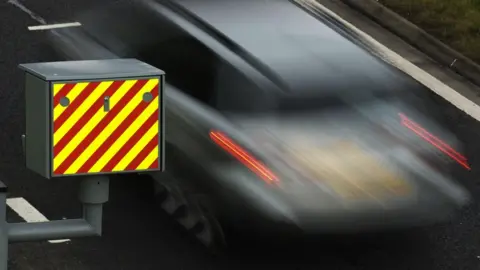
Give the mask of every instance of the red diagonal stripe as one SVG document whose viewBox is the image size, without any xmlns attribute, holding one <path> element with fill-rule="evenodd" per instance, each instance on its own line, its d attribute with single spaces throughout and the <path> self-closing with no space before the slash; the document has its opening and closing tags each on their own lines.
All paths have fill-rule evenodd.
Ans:
<svg viewBox="0 0 480 270">
<path fill-rule="evenodd" d="M 67 96 L 69 92 L 73 89 L 76 84 L 77 83 L 67 83 L 61 88 L 53 98 L 53 108 L 54 108 L 60 103 L 60 99 Z"/>
<path fill-rule="evenodd" d="M 103 172 L 108 172 L 112 171 L 115 167 L 121 160 L 133 147 L 147 132 L 158 120 L 158 108 L 147 120 L 132 136 L 122 147 L 101 170 Z"/>
<path fill-rule="evenodd" d="M 137 106 L 127 117 L 108 137 L 92 155 L 85 163 L 76 173 L 87 173 L 91 168 L 103 155 L 112 145 L 131 125 L 147 107 L 150 104 L 146 102 L 140 102 Z M 151 92 L 153 97 L 156 98 L 158 94 L 158 85 L 157 83 Z"/>
<path fill-rule="evenodd" d="M 153 151 L 156 146 L 158 146 L 159 139 L 158 136 L 158 132 L 149 142 L 127 166 L 125 170 L 128 171 L 136 170 L 137 168 L 145 158 L 149 155 L 151 151 Z"/>
<path fill-rule="evenodd" d="M 147 168 L 149 169 L 159 169 L 159 158 L 157 157 L 153 163 Z"/>
<path fill-rule="evenodd" d="M 113 120 L 118 114 L 135 96 L 142 88 L 148 81 L 148 79 L 143 80 L 138 80 L 134 85 L 118 102 L 106 115 L 93 129 L 85 138 L 73 151 L 59 167 L 53 172 L 56 174 L 63 174 L 80 155 L 101 132 L 109 122 Z"/>
<path fill-rule="evenodd" d="M 59 141 L 55 144 L 53 152 L 54 152 L 54 156 L 58 155 L 81 129 L 81 128 L 85 126 L 88 121 L 103 107 L 104 103 L 103 98 L 99 98 L 86 112 L 72 127 Z M 108 96 L 112 96 L 121 86 L 126 81 L 115 81 L 105 90 L 101 97 Z"/>
<path fill-rule="evenodd" d="M 96 88 L 100 83 L 101 82 L 90 82 L 77 97 L 78 98 L 74 99 L 61 115 L 54 121 L 54 132 L 56 132 L 64 123 L 78 108 L 85 100 Z"/>
</svg>

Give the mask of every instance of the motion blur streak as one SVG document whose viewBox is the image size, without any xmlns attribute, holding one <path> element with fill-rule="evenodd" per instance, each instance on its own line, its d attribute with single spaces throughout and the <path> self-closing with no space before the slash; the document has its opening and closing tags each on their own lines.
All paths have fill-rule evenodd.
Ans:
<svg viewBox="0 0 480 270">
<path fill-rule="evenodd" d="M 279 182 L 277 176 L 270 171 L 264 164 L 257 160 L 251 155 L 234 142 L 221 132 L 217 131 L 210 131 L 210 137 L 215 143 L 221 147 L 226 151 L 233 156 L 248 168 L 266 182 L 272 184 Z"/>
<path fill-rule="evenodd" d="M 78 59 L 135 58 L 162 69 L 168 74 L 166 97 L 171 106 L 166 106 L 165 115 L 171 132 L 165 136 L 172 155 L 166 160 L 170 167 L 168 181 L 156 173 L 151 175 L 159 185 L 170 185 L 177 193 L 207 195 L 190 209 L 206 210 L 203 227 L 214 232 L 196 231 L 196 236 L 208 245 L 224 237 L 220 227 L 223 220 L 236 229 L 269 234 L 315 234 L 371 232 L 437 223 L 451 217 L 460 207 L 468 204 L 470 195 L 456 180 L 451 167 L 458 166 L 454 160 L 467 163 L 447 147 L 410 121 L 402 121 L 397 113 L 403 112 L 457 150 L 463 144 L 438 121 L 444 110 L 429 100 L 430 92 L 414 78 L 441 92 L 438 82 L 403 62 L 385 63 L 370 52 L 386 52 L 385 48 L 377 46 L 358 46 L 364 37 L 326 12 L 316 12 L 310 7 L 311 15 L 290 1 L 226 0 L 147 0 L 143 1 L 122 1 L 80 14 L 74 20 L 82 23 L 82 27 L 51 30 L 52 46 L 69 60 Z M 187 219 L 177 220 L 190 230 Z M 190 164 L 193 173 L 183 171 Z M 388 52 L 388 59 L 398 60 Z M 413 79 L 400 71 L 409 72 Z M 164 200 L 163 209 L 170 205 Z"/>
<path fill-rule="evenodd" d="M 457 162 L 465 168 L 471 170 L 470 166 L 468 164 L 467 158 L 460 154 L 447 144 L 427 131 L 419 125 L 401 113 L 399 113 L 401 120 L 403 125 L 428 142 L 447 155 Z"/>
</svg>

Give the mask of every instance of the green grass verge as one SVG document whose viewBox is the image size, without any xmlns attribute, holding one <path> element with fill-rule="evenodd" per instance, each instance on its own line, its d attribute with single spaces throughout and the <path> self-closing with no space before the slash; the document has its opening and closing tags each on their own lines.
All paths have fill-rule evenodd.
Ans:
<svg viewBox="0 0 480 270">
<path fill-rule="evenodd" d="M 380 0 L 378 1 L 410 21 L 444 43 L 480 64 L 480 0 Z"/>
</svg>

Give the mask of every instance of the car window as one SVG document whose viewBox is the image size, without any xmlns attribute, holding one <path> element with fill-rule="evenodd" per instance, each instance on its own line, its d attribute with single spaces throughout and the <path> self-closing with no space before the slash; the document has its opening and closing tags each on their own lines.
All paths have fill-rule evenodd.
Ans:
<svg viewBox="0 0 480 270">
<path fill-rule="evenodd" d="M 387 85 L 389 92 L 379 88 L 385 85 L 373 82 L 370 84 L 367 83 L 358 87 L 353 91 L 338 88 L 334 91 L 300 91 L 270 91 L 267 89 L 262 89 L 254 83 L 237 69 L 227 64 L 223 64 L 220 68 L 216 78 L 217 98 L 218 109 L 225 112 L 241 115 L 256 114 L 292 114 L 304 112 L 352 107 L 359 106 L 369 106 L 369 104 L 380 102 L 393 103 L 397 102 L 414 105 L 418 107 L 432 109 L 436 107 L 431 101 L 431 98 L 424 96 L 430 92 L 424 87 L 418 83 L 403 77 L 397 77 L 394 84 Z"/>
<path fill-rule="evenodd" d="M 225 113 L 251 113 L 267 111 L 274 109 L 275 105 L 275 102 L 271 103 L 272 99 L 273 91 L 269 93 L 267 89 L 263 89 L 252 81 L 248 76 L 244 74 L 238 69 L 229 63 L 221 62 L 218 66 L 216 75 L 215 86 L 216 92 L 215 99 L 215 103 L 218 110 Z"/>
<path fill-rule="evenodd" d="M 166 81 L 180 90 L 202 102 L 212 105 L 214 90 L 216 68 L 218 60 L 213 52 L 196 40 L 186 35 L 179 35 L 174 38 L 160 42 L 143 49 L 140 53 L 139 58 L 144 61 L 166 71 Z"/>
<path fill-rule="evenodd" d="M 215 103 L 220 111 L 227 114 L 244 115 L 269 114 L 285 114 L 327 109 L 326 108 L 347 106 L 346 101 L 337 95 L 333 96 L 325 96 L 321 92 L 308 95 L 298 94 L 297 92 L 279 91 L 276 89 L 265 89 L 258 85 L 252 80 L 238 69 L 227 63 L 222 63 L 219 67 L 216 80 L 216 88 Z"/>
</svg>

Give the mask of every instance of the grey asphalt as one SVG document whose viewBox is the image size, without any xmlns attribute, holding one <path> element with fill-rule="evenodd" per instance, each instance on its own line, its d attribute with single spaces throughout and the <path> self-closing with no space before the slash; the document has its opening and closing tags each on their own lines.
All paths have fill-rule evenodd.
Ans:
<svg viewBox="0 0 480 270">
<path fill-rule="evenodd" d="M 228 254 L 215 257 L 209 255 L 165 216 L 154 207 L 149 195 L 150 186 L 146 183 L 132 183 L 125 176 L 112 181 L 110 202 L 106 206 L 105 213 L 104 236 L 100 238 L 79 239 L 63 244 L 37 243 L 11 244 L 11 269 L 26 270 L 87 269 L 91 270 L 170 269 L 259 269 L 267 268 L 288 269 L 337 269 L 341 270 L 360 269 L 377 270 L 476 269 L 480 269 L 480 213 L 479 209 L 480 159 L 480 124 L 432 93 L 423 93 L 442 106 L 445 123 L 467 147 L 466 153 L 474 169 L 470 172 L 458 170 L 458 179 L 467 186 L 477 200 L 448 224 L 407 233 L 365 237 L 361 239 L 316 239 L 303 243 L 279 245 L 260 244 L 256 242 L 244 244 Z M 41 32 L 28 31 L 26 26 L 38 24 L 34 19 L 11 4 L 1 0 L 0 8 L 0 177 L 10 186 L 10 197 L 24 197 L 50 219 L 72 218 L 80 215 L 75 192 L 77 182 L 47 181 L 26 170 L 22 164 L 20 137 L 23 129 L 23 108 L 22 72 L 16 67 L 19 63 L 56 60 L 54 55 L 43 43 L 43 36 Z M 50 22 L 66 22 L 75 10 L 94 4 L 94 0 L 72 1 L 44 0 L 40 1 L 24 0 L 23 4 Z M 18 217 L 10 210 L 8 221 L 20 221 Z"/>
</svg>

